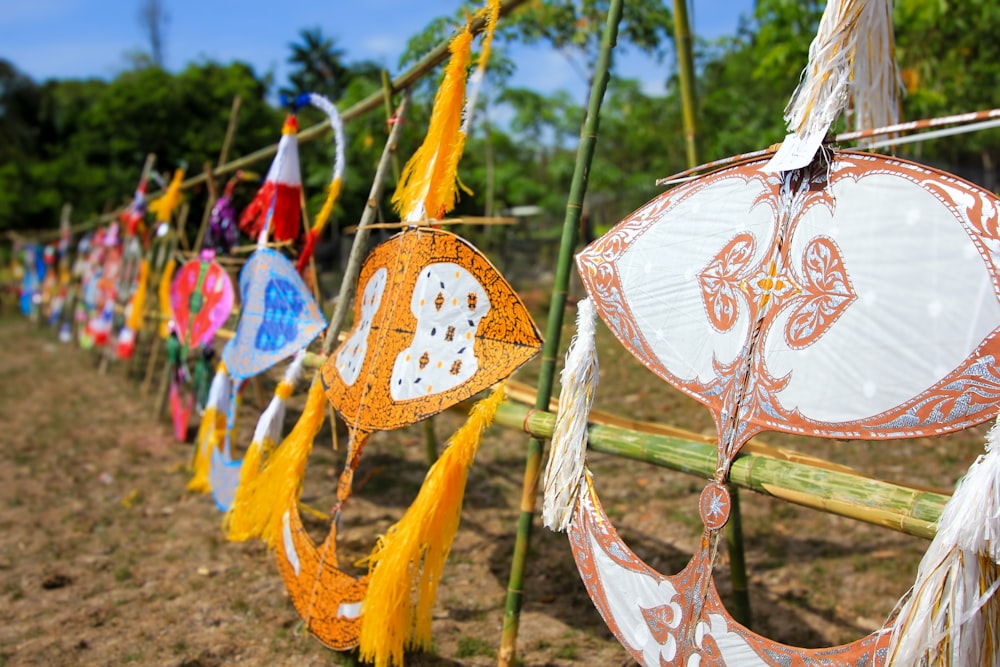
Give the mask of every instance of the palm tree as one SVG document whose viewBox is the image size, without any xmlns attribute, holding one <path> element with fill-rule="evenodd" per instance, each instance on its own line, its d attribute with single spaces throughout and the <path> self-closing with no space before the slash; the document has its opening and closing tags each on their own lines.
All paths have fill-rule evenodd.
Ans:
<svg viewBox="0 0 1000 667">
<path fill-rule="evenodd" d="M 291 52 L 288 62 L 293 68 L 289 76 L 289 86 L 280 90 L 284 95 L 295 96 L 302 93 L 315 92 L 324 94 L 332 100 L 337 101 L 342 95 L 350 77 L 349 68 L 343 64 L 344 50 L 336 47 L 334 38 L 325 37 L 320 27 L 309 28 L 299 31 L 300 41 L 288 44 Z"/>
</svg>

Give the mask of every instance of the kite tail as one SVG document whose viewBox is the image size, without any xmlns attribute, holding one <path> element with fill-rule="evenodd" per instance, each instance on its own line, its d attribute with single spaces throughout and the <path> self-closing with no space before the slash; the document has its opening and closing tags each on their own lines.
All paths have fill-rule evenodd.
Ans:
<svg viewBox="0 0 1000 667">
<path fill-rule="evenodd" d="M 425 218 L 439 218 L 453 208 L 458 196 L 457 166 L 464 149 L 465 136 L 460 130 L 464 105 L 467 69 L 471 58 L 472 36 L 467 26 L 465 30 L 453 38 L 449 46 L 451 57 L 445 71 L 444 78 L 436 94 L 428 130 L 424 141 L 404 167 L 398 187 L 391 200 L 404 221 L 413 222 Z"/>
<path fill-rule="evenodd" d="M 588 417 L 593 403 L 599 376 L 599 369 L 595 341 L 595 328 L 596 312 L 591 299 L 584 299 L 578 303 L 577 332 L 567 352 L 565 365 L 561 373 L 561 387 L 557 416 L 545 473 L 542 517 L 545 525 L 554 531 L 565 531 L 571 523 L 580 485 L 585 473 L 585 466 Z"/>
<path fill-rule="evenodd" d="M 334 134 L 335 154 L 335 161 L 331 181 L 327 189 L 327 196 L 321 209 L 307 235 L 304 246 L 297 263 L 297 270 L 301 274 L 313 253 L 316 242 L 326 225 L 332 213 L 333 207 L 341 191 L 345 164 L 345 144 L 343 122 L 334 104 L 324 96 L 314 93 L 308 95 L 310 104 L 324 111 L 327 115 Z"/>
<path fill-rule="evenodd" d="M 304 409 L 296 425 L 284 440 L 265 461 L 256 478 L 251 480 L 245 489 L 240 484 L 240 490 L 230 510 L 228 519 L 229 531 L 226 537 L 233 541 L 243 541 L 257 536 L 272 547 L 282 534 L 282 516 L 287 509 L 295 505 L 301 492 L 301 485 L 308 457 L 316 435 L 322 426 L 325 415 L 326 400 L 321 381 L 315 381 L 310 388 Z"/>
<path fill-rule="evenodd" d="M 240 522 L 245 516 L 245 512 L 232 510 L 237 506 L 244 507 L 251 501 L 253 489 L 259 474 L 263 462 L 267 460 L 280 439 L 286 411 L 287 402 L 301 373 L 305 350 L 303 349 L 295 357 L 286 370 L 284 377 L 275 389 L 273 398 L 257 422 L 252 441 L 245 454 L 240 469 L 240 477 L 230 509 L 226 514 L 223 521 L 223 529 L 229 539 L 235 541 L 244 541 L 252 536 L 250 527 Z"/>
<path fill-rule="evenodd" d="M 158 222 L 170 222 L 174 211 L 183 199 L 181 191 L 181 187 L 185 173 L 185 169 L 177 168 L 174 173 L 171 181 L 163 195 L 149 204 L 148 210 L 155 215 Z"/>
<path fill-rule="evenodd" d="M 239 226 L 247 235 L 256 238 L 267 228 L 268 235 L 276 241 L 293 240 L 299 236 L 301 209 L 301 186 L 297 138 L 298 126 L 295 116 L 290 114 L 283 125 L 282 132 L 274 159 L 264 182 L 249 205 L 245 208 L 240 217 Z"/>
<path fill-rule="evenodd" d="M 326 225 L 332 213 L 333 207 L 340 194 L 342 183 L 340 178 L 336 178 L 328 186 L 326 199 L 313 225 L 308 231 L 302 251 L 296 264 L 297 271 L 301 274 L 314 252 L 316 242 Z"/>
<path fill-rule="evenodd" d="M 996 595 L 1000 582 L 1000 428 L 995 425 L 987 435 L 986 452 L 977 459 L 960 482 L 938 521 L 938 532 L 920 563 L 915 584 L 905 599 L 893 624 L 887 665 L 995 665 L 1000 659 L 1000 596 Z"/>
<path fill-rule="evenodd" d="M 477 452 L 483 430 L 492 423 L 497 409 L 506 395 L 502 383 L 489 396 L 474 406 L 466 423 L 453 435 L 447 448 L 429 471 L 416 498 L 400 521 L 391 527 L 379 540 L 368 560 L 371 576 L 365 598 L 359 644 L 361 660 L 374 662 L 376 667 L 385 667 L 391 664 L 402 665 L 404 648 L 427 649 L 431 642 L 431 615 L 441 574 L 459 524 L 468 471 Z"/>
<path fill-rule="evenodd" d="M 802 77 L 785 110 L 785 119 L 789 131 L 804 136 L 817 133 L 824 134 L 853 96 L 854 121 L 857 129 L 886 125 L 897 122 L 899 77 L 895 66 L 891 0 L 830 0 L 823 14 L 817 34 L 809 48 L 809 60 Z"/>
<path fill-rule="evenodd" d="M 209 476 L 212 449 L 217 448 L 224 435 L 226 428 L 226 406 L 229 400 L 230 383 L 227 370 L 224 363 L 220 362 L 214 375 L 196 439 L 191 464 L 193 475 L 186 488 L 191 491 L 206 493 L 211 491 Z"/>
<path fill-rule="evenodd" d="M 158 289 L 158 298 L 161 317 L 159 331 L 160 337 L 166 339 L 170 333 L 170 324 L 173 318 L 173 311 L 170 296 L 172 282 L 177 263 L 175 259 L 171 257 L 167 262 L 161 275 L 160 283 Z"/>
</svg>

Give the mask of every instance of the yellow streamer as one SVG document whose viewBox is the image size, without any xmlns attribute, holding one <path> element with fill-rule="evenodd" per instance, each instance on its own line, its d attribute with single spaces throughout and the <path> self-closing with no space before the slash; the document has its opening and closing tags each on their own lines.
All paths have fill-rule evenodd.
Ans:
<svg viewBox="0 0 1000 667">
<path fill-rule="evenodd" d="M 468 472 L 479 446 L 483 430 L 492 423 L 497 409 L 506 396 L 502 383 L 489 396 L 474 406 L 466 423 L 453 435 L 447 448 L 428 472 L 417 497 L 399 522 L 390 528 L 378 542 L 368 560 L 371 574 L 364 604 L 359 644 L 361 660 L 374 662 L 376 667 L 386 667 L 390 664 L 403 665 L 403 648 L 426 649 L 431 645 L 431 615 L 441 574 L 459 524 Z"/>
</svg>

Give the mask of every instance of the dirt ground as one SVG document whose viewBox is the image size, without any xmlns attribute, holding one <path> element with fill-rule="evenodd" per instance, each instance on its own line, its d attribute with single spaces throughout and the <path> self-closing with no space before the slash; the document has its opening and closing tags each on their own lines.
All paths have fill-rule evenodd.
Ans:
<svg viewBox="0 0 1000 667">
<path fill-rule="evenodd" d="M 304 633 L 270 555 L 260 543 L 228 544 L 220 529 L 221 516 L 209 497 L 185 491 L 190 445 L 176 443 L 166 422 L 154 415 L 153 400 L 118 368 L 99 375 L 96 356 L 57 342 L 53 333 L 9 317 L 0 320 L 0 481 L 0 666 L 29 665 L 300 665 L 353 664 L 354 656 L 334 653 Z M 743 492 L 742 503 L 754 629 L 781 642 L 814 647 L 846 642 L 878 627 L 911 583 L 926 541 Z M 496 660 L 527 440 L 523 434 L 495 427 L 484 441 L 469 481 L 463 520 L 440 588 L 434 620 L 435 649 L 406 659 L 409 665 L 490 665 Z M 537 526 L 532 543 L 518 649 L 524 665 L 628 665 L 630 659 L 606 629 L 579 581 L 566 538 Z M 696 509 L 701 480 L 652 466 L 592 453 L 590 462 L 603 503 L 628 544 L 659 572 L 673 573 L 685 565 L 701 531 Z M 421 427 L 375 436 L 356 476 L 359 486 L 345 514 L 338 544 L 344 563 L 368 554 L 377 535 L 399 518 L 415 494 L 426 468 Z M 891 443 L 819 442 L 769 436 L 769 440 L 888 478 L 949 490 L 981 448 L 985 426 L 957 438 Z M 625 360 L 628 355 L 603 332 L 600 407 L 641 419 L 665 420 L 697 431 L 712 432 L 709 414 Z M 302 501 L 323 510 L 330 507 L 343 453 L 332 451 L 330 430 L 323 430 L 310 461 Z M 441 442 L 460 422 L 461 416 L 445 414 L 433 424 Z M 256 418 L 254 400 L 247 400 L 242 421 L 245 442 Z M 728 600 L 727 559 L 721 554 L 717 576 L 724 598 Z M 537 371 L 537 360 L 520 375 L 529 382 Z M 309 525 L 319 539 L 326 526 L 313 520 Z"/>
</svg>

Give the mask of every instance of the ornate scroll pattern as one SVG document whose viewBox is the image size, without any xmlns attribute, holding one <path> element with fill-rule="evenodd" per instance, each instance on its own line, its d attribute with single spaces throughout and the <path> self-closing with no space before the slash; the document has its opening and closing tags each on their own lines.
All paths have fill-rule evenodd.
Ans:
<svg viewBox="0 0 1000 667">
<path fill-rule="evenodd" d="M 1000 358 L 1000 331 L 993 331 L 958 367 L 914 397 L 885 412 L 853 421 L 831 423 L 811 419 L 781 404 L 776 396 L 791 378 L 771 378 L 762 352 L 768 336 L 781 335 L 789 349 L 799 350 L 814 344 L 835 327 L 860 298 L 850 275 L 850 262 L 832 237 L 809 226 L 811 237 L 799 244 L 790 242 L 805 229 L 800 223 L 809 212 L 820 206 L 835 214 L 834 186 L 874 176 L 889 176 L 906 181 L 933 195 L 951 214 L 968 235 L 993 280 L 993 290 L 1000 298 L 1000 204 L 991 195 L 957 178 L 906 161 L 861 153 L 835 152 L 830 168 L 804 171 L 798 181 L 782 183 L 774 177 L 763 178 L 754 162 L 722 170 L 674 189 L 641 208 L 578 256 L 580 271 L 602 317 L 622 343 L 656 374 L 711 408 L 719 426 L 727 425 L 740 440 L 767 429 L 834 437 L 881 439 L 938 434 L 962 429 L 985 419 L 1000 399 L 994 361 Z M 781 229 L 765 252 L 751 250 L 752 233 L 739 231 L 722 243 L 712 260 L 696 273 L 708 327 L 728 334 L 742 313 L 744 297 L 751 328 L 742 352 L 743 367 L 733 368 L 714 362 L 715 377 L 707 382 L 680 378 L 658 358 L 638 328 L 622 286 L 617 264 L 643 233 L 683 202 L 717 181 L 734 178 L 763 184 L 766 188 L 747 202 L 748 211 L 763 204 L 775 210 L 775 224 Z M 726 386 L 747 375 L 759 378 L 736 392 Z M 784 324 L 781 333 L 770 329 L 779 318 Z M 793 258 L 791 248 L 802 249 Z"/>
<path fill-rule="evenodd" d="M 657 222 L 686 200 L 713 183 L 726 178 L 739 178 L 748 184 L 757 182 L 766 184 L 764 194 L 750 205 L 751 209 L 760 204 L 768 205 L 777 212 L 778 203 L 769 189 L 777 186 L 776 177 L 751 169 L 730 168 L 719 171 L 710 178 L 703 178 L 656 198 L 634 212 L 613 229 L 589 245 L 585 251 L 577 255 L 577 266 L 602 318 L 622 344 L 655 373 L 683 391 L 700 400 L 705 400 L 663 366 L 638 329 L 632 312 L 622 293 L 618 262 L 634 242 Z M 749 262 L 749 255 L 744 261 Z"/>
<path fill-rule="evenodd" d="M 755 241 L 750 233 L 741 233 L 729 241 L 700 273 L 698 277 L 709 320 L 712 326 L 720 332 L 729 331 L 737 322 L 739 301 L 737 297 L 741 282 L 753 257 Z"/>
<path fill-rule="evenodd" d="M 710 577 L 711 572 L 706 548 L 697 552 L 678 575 L 666 576 L 656 572 L 640 559 L 624 544 L 607 517 L 591 481 L 587 479 L 582 484 L 574 520 L 569 529 L 569 535 L 578 569 L 589 594 L 611 631 L 638 662 L 646 666 L 673 665 L 681 667 L 767 667 L 783 665 L 823 665 L 829 667 L 881 667 L 885 662 L 889 634 L 881 630 L 852 643 L 825 649 L 805 649 L 778 644 L 757 635 L 734 621 L 724 608 Z M 701 599 L 700 613 L 694 614 L 696 599 Z M 702 543 L 707 543 L 707 530 Z M 647 601 L 659 599 L 655 605 Z"/>
<path fill-rule="evenodd" d="M 808 243 L 803 255 L 803 279 L 801 283 L 802 295 L 797 299 L 785 329 L 786 340 L 792 349 L 801 349 L 813 343 L 825 333 L 857 297 L 848 277 L 840 250 L 832 240 L 819 235 Z"/>
</svg>

